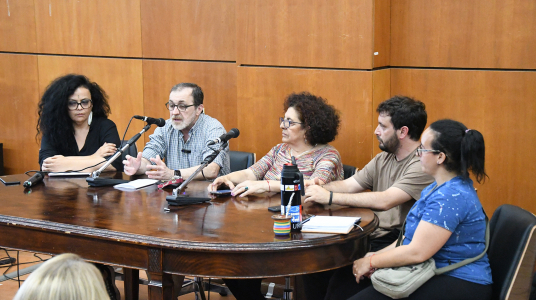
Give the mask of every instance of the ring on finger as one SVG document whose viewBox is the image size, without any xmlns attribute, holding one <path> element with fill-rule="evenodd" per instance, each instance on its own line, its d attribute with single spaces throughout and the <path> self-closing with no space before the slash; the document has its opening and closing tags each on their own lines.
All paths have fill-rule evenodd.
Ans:
<svg viewBox="0 0 536 300">
<path fill-rule="evenodd" d="M 248 191 L 248 187 L 246 185 L 245 190 L 246 191 Z"/>
</svg>

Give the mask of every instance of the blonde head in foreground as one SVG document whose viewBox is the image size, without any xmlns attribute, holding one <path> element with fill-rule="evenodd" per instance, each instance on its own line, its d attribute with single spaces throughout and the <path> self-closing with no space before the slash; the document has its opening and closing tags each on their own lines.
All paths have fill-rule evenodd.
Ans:
<svg viewBox="0 0 536 300">
<path fill-rule="evenodd" d="M 72 254 L 63 254 L 50 259 L 44 263 L 26 279 L 15 296 L 13 300 L 68 300 L 101 300 L 110 299 L 107 294 L 102 276 L 95 266 L 82 260 L 78 255 Z"/>
</svg>

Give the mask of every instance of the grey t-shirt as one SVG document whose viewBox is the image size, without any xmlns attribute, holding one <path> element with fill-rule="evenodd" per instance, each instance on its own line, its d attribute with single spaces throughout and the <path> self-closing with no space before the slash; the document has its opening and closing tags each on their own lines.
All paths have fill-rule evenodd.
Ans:
<svg viewBox="0 0 536 300">
<path fill-rule="evenodd" d="M 434 180 L 432 176 L 425 174 L 422 170 L 420 160 L 413 152 L 401 161 L 397 161 L 396 156 L 392 153 L 382 152 L 377 155 L 362 169 L 357 172 L 353 177 L 363 188 L 369 189 L 374 192 L 379 192 L 384 191 L 391 187 L 395 187 L 400 189 L 410 195 L 413 199 L 386 211 L 375 211 L 380 221 L 379 227 L 371 236 L 371 238 L 377 238 L 386 234 L 391 230 L 396 228 L 400 229 L 411 207 L 420 197 L 421 191 L 427 186 L 431 184 Z"/>
</svg>

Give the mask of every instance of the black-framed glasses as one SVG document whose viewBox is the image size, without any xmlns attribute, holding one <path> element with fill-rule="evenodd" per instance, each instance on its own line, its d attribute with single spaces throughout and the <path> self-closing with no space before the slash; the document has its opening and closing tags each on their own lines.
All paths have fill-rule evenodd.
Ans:
<svg viewBox="0 0 536 300">
<path fill-rule="evenodd" d="M 67 105 L 69 110 L 77 110 L 79 106 L 83 109 L 86 109 L 90 107 L 92 103 L 92 100 L 90 99 L 84 99 L 79 102 L 72 100 L 68 101 L 68 105 Z"/>
<path fill-rule="evenodd" d="M 422 154 L 427 152 L 432 153 L 439 153 L 442 151 L 438 150 L 428 149 L 424 149 L 424 146 L 421 144 L 416 151 L 418 157 L 422 156 Z"/>
<path fill-rule="evenodd" d="M 195 104 L 190 105 L 186 105 L 182 104 L 177 105 L 172 102 L 167 102 L 166 104 L 165 102 L 166 109 L 167 107 L 169 111 L 173 111 L 176 107 L 179 111 L 184 112 L 185 112 L 187 108 L 188 108 L 195 105 Z"/>
<path fill-rule="evenodd" d="M 291 120 L 287 120 L 282 117 L 280 117 L 279 120 L 279 124 L 283 123 L 283 127 L 286 129 L 287 129 L 293 125 L 296 124 L 301 124 L 303 123 L 293 121 Z"/>
</svg>

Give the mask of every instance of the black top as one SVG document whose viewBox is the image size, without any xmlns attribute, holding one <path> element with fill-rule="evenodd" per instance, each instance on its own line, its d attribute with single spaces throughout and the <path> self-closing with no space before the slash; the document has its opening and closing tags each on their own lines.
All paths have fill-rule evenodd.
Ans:
<svg viewBox="0 0 536 300">
<path fill-rule="evenodd" d="M 69 145 L 67 153 L 61 153 L 50 144 L 48 136 L 44 134 L 41 141 L 41 147 L 39 153 L 39 163 L 41 167 L 43 162 L 47 158 L 55 155 L 72 156 L 88 156 L 94 154 L 105 142 L 115 144 L 118 149 L 121 148 L 121 143 L 117 128 L 114 122 L 106 118 L 94 118 L 91 125 L 83 147 L 80 151 L 78 148 L 74 134 L 65 137 L 65 142 Z M 121 157 L 119 157 L 111 164 L 117 169 L 115 170 L 123 172 L 123 166 Z"/>
</svg>

